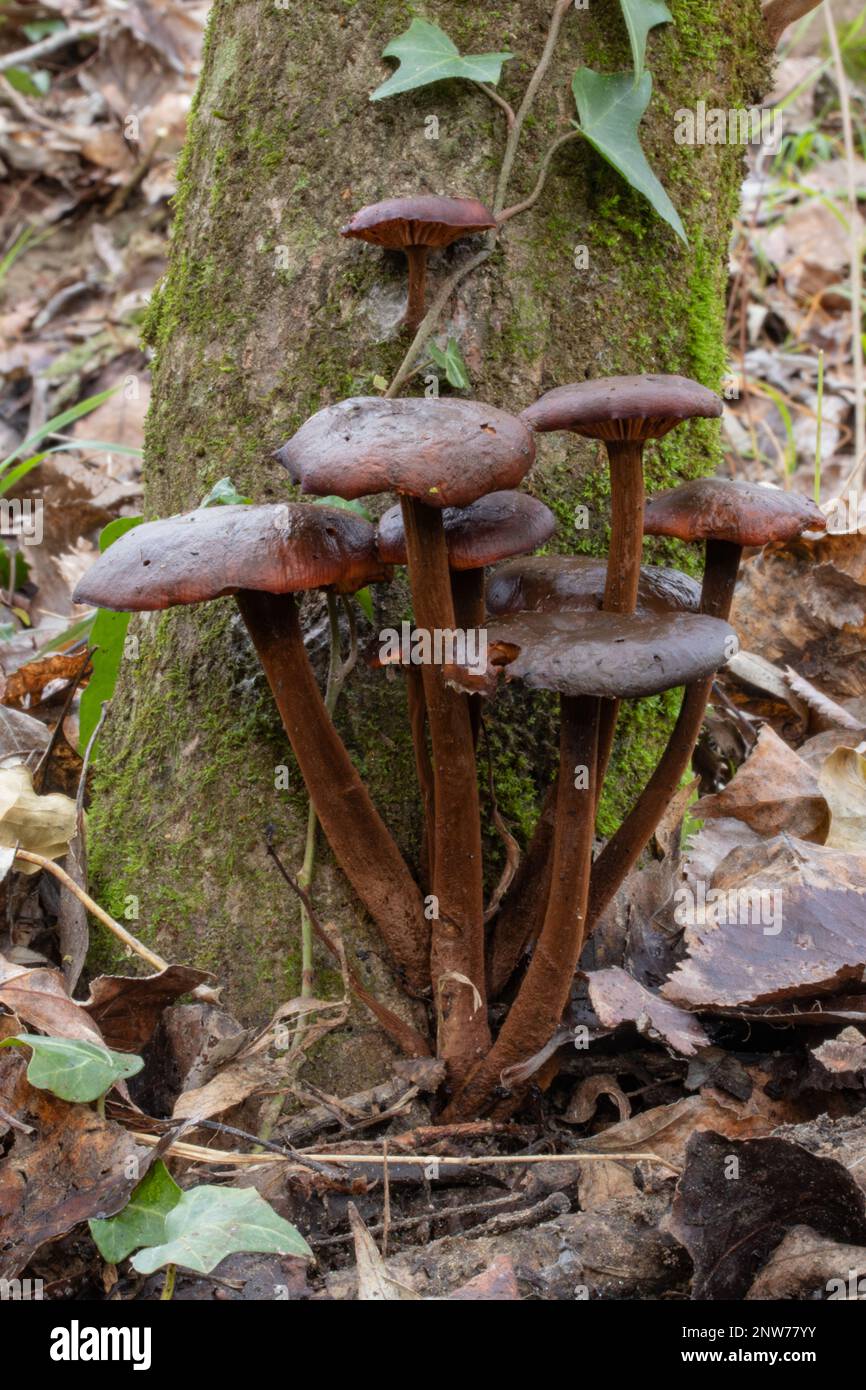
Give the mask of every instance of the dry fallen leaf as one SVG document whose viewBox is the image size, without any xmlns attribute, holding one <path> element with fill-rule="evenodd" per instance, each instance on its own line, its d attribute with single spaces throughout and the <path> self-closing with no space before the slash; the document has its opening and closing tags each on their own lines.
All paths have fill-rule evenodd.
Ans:
<svg viewBox="0 0 866 1390">
<path fill-rule="evenodd" d="M 69 997 L 62 974 L 55 969 L 35 968 L 16 965 L 0 955 L 0 1003 L 30 1025 L 51 1036 L 87 1040 L 102 1044 L 104 1040 L 97 1025 L 83 1008 Z"/>
<path fill-rule="evenodd" d="M 830 847 L 866 853 L 866 759 L 858 748 L 838 747 L 825 761 L 818 777 L 820 789 L 830 808 L 831 824 L 825 843 Z"/>
<path fill-rule="evenodd" d="M 8 847 L 16 846 L 49 859 L 56 859 L 64 855 L 76 833 L 77 823 L 75 801 L 59 792 L 41 796 L 34 791 L 31 771 L 22 765 L 0 769 L 0 845 Z M 39 866 L 16 860 L 15 868 L 26 874 L 39 873 Z"/>
<path fill-rule="evenodd" d="M 693 1056 L 698 1049 L 709 1045 L 709 1039 L 700 1024 L 686 1012 L 671 1005 L 618 967 L 587 973 L 590 1002 L 603 1027 L 613 1029 L 626 1022 L 633 1023 L 641 1034 L 656 1041 L 660 1041 L 684 1056 Z"/>
<path fill-rule="evenodd" d="M 806 840 L 824 843 L 830 823 L 830 813 L 813 772 L 775 732 L 769 724 L 761 729 L 756 747 L 728 785 L 719 793 L 701 798 L 692 810 L 697 818 L 732 817 L 742 821 L 761 836 L 773 836 L 785 831 Z"/>
</svg>

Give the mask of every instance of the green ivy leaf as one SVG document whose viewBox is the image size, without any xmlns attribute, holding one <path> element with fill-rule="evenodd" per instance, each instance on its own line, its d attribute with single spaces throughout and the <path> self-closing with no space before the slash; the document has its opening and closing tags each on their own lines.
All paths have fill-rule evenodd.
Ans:
<svg viewBox="0 0 866 1390">
<path fill-rule="evenodd" d="M 425 20 L 415 18 L 405 33 L 392 40 L 383 51 L 383 57 L 398 58 L 399 64 L 397 71 L 371 94 L 370 101 L 376 101 L 448 78 L 459 78 L 496 85 L 500 79 L 502 64 L 515 56 L 509 52 L 502 52 L 463 56 L 448 35 L 435 25 Z"/>
<path fill-rule="evenodd" d="M 136 1075 L 144 1066 L 143 1058 L 133 1054 L 120 1054 L 90 1041 L 22 1034 L 0 1041 L 0 1048 L 12 1045 L 25 1045 L 31 1048 L 32 1054 L 27 1071 L 27 1079 L 34 1088 L 48 1090 L 61 1099 L 74 1102 L 87 1102 L 100 1098 L 116 1081 Z"/>
<path fill-rule="evenodd" d="M 372 595 L 369 588 L 366 587 L 356 592 L 354 596 L 367 619 L 372 623 L 374 619 L 374 611 Z"/>
<path fill-rule="evenodd" d="M 352 512 L 369 521 L 373 519 L 361 502 L 355 499 L 350 500 L 334 495 L 329 495 L 314 499 L 313 505 L 324 505 Z"/>
<path fill-rule="evenodd" d="M 226 476 L 216 482 L 201 502 L 200 507 L 205 508 L 216 505 L 228 505 L 251 504 L 252 498 L 243 496 L 236 489 L 229 476 Z"/>
<path fill-rule="evenodd" d="M 100 609 L 95 614 L 88 639 L 94 650 L 92 660 L 92 674 L 81 696 L 79 711 L 79 750 L 83 753 L 99 720 L 103 702 L 111 698 L 115 689 L 123 654 L 125 640 L 131 614 Z M 122 534 L 143 522 L 143 517 L 120 517 L 107 524 L 100 533 L 99 546 L 101 554 Z"/>
<path fill-rule="evenodd" d="M 638 131 L 639 123 L 652 97 L 652 75 L 646 70 L 636 84 L 631 73 L 601 74 L 584 67 L 575 72 L 572 85 L 580 122 L 573 122 L 595 148 L 622 176 L 634 189 L 643 195 L 687 245 L 688 241 L 681 219 L 664 188 L 652 170 L 641 147 Z"/>
<path fill-rule="evenodd" d="M 164 1242 L 166 1217 L 181 1199 L 182 1191 L 161 1160 L 157 1160 L 134 1190 L 126 1207 L 115 1216 L 107 1219 L 91 1219 L 88 1224 L 95 1243 L 101 1255 L 108 1263 L 117 1264 L 134 1251 L 145 1246 L 155 1246 Z"/>
<path fill-rule="evenodd" d="M 453 388 L 466 390 L 470 388 L 471 383 L 468 371 L 457 342 L 454 338 L 449 337 L 446 348 L 442 349 L 432 342 L 427 346 L 432 361 L 439 369 L 445 372 L 446 379 Z"/>
<path fill-rule="evenodd" d="M 621 7 L 630 38 L 635 76 L 635 80 L 639 79 L 644 71 L 647 37 L 650 30 L 662 24 L 673 23 L 673 17 L 667 6 L 659 0 L 620 0 Z"/>
<path fill-rule="evenodd" d="M 165 1216 L 164 1242 L 139 1251 L 131 1261 L 138 1273 L 149 1274 L 168 1264 L 174 1264 L 204 1274 L 210 1273 L 227 1255 L 240 1252 L 260 1252 L 312 1257 L 310 1248 L 295 1227 L 280 1217 L 254 1189 L 239 1189 L 205 1185 L 184 1192 L 178 1202 Z"/>
<path fill-rule="evenodd" d="M 49 72 L 39 69 L 33 70 L 23 67 L 8 67 L 3 74 L 14 90 L 25 96 L 38 97 L 45 95 L 51 87 L 51 76 Z"/>
</svg>

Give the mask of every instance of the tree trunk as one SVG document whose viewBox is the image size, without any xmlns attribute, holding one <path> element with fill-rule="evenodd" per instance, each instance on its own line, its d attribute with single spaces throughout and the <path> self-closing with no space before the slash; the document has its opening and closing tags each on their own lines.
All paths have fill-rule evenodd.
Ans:
<svg viewBox="0 0 866 1390">
<path fill-rule="evenodd" d="M 450 80 L 371 105 L 369 95 L 393 67 L 379 55 L 412 18 L 403 0 L 216 0 L 180 175 L 172 263 L 150 312 L 148 336 L 156 351 L 155 388 L 147 432 L 146 514 L 158 517 L 194 507 L 217 479 L 228 474 L 241 493 L 262 501 L 286 498 L 291 485 L 271 453 L 311 412 L 344 396 L 375 393 L 374 377 L 391 378 L 405 350 L 406 259 L 338 236 L 353 210 L 380 198 L 424 191 L 492 199 L 506 134 L 504 114 L 475 85 Z M 656 91 L 642 129 L 643 147 L 685 221 L 689 249 L 583 140 L 559 150 L 537 206 L 507 224 L 494 255 L 459 286 L 441 326 L 460 342 L 476 397 L 518 412 L 551 386 L 587 376 L 636 371 L 682 372 L 718 389 L 724 372 L 723 318 L 728 243 L 744 161 L 741 148 L 676 145 L 674 113 L 681 107 L 751 105 L 765 87 L 767 54 L 758 0 L 669 0 L 677 24 L 654 29 L 647 49 Z M 306 794 L 232 600 L 134 621 L 138 659 L 127 659 L 100 750 L 91 829 L 93 880 L 107 907 L 139 911 L 134 930 L 167 956 L 209 967 L 228 983 L 227 1002 L 245 1018 L 258 1019 L 298 988 L 298 909 L 264 851 L 267 824 L 288 867 L 301 864 Z M 361 666 L 343 696 L 336 720 L 378 807 L 417 868 L 421 822 L 403 680 Z M 630 66 L 627 35 L 615 0 L 569 11 L 517 156 L 506 201 L 514 204 L 533 189 L 540 156 L 575 116 L 570 77 L 581 63 L 612 72 Z M 524 841 L 557 760 L 553 703 L 513 692 L 488 717 L 499 808 Z M 607 471 L 600 447 L 556 435 L 543 437 L 529 486 L 558 513 L 557 549 L 603 551 L 608 540 Z M 554 0 L 505 0 L 496 7 L 430 0 L 424 10 L 466 53 L 511 50 L 499 90 L 516 107 L 544 44 Z M 600 824 L 608 831 L 647 778 L 676 701 L 653 700 L 627 712 Z M 322 846 L 314 896 L 322 916 L 340 924 L 366 986 L 392 1005 L 396 995 L 379 941 Z M 701 422 L 647 449 L 649 489 L 710 470 L 718 463 L 718 427 Z M 383 1045 L 364 1015 L 324 1056 L 331 1091 L 360 1084 L 381 1070 Z M 376 595 L 377 613 L 362 642 L 408 614 L 407 589 L 397 585 Z M 430 256 L 428 296 L 481 245 L 470 240 Z M 322 607 L 304 606 L 310 653 L 321 674 L 328 638 Z M 340 989 L 331 964 L 319 962 L 318 993 Z M 580 502 L 589 507 L 589 530 L 576 529 Z M 406 390 L 423 393 L 423 373 Z"/>
</svg>

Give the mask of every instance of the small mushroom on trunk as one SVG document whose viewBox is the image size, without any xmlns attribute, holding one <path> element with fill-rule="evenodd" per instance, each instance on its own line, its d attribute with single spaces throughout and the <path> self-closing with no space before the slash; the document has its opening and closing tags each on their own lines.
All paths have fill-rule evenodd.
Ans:
<svg viewBox="0 0 866 1390">
<path fill-rule="evenodd" d="M 491 406 L 465 400 L 355 398 L 326 408 L 309 419 L 277 455 L 306 493 L 348 498 L 394 490 L 400 497 L 416 628 L 429 634 L 431 649 L 456 627 L 443 508 L 466 507 L 486 493 L 517 487 L 531 466 L 535 452 L 532 434 L 519 419 Z M 439 1053 L 447 1062 L 451 1084 L 457 1084 L 489 1046 L 484 980 L 484 913 L 481 830 L 475 752 L 468 700 L 444 682 L 441 664 L 423 665 L 423 684 L 430 734 L 434 787 L 433 893 L 438 913 L 433 922 L 431 957 L 434 997 L 439 1019 Z"/>
<path fill-rule="evenodd" d="M 541 931 L 524 977 L 492 1049 L 471 1074 L 443 1117 L 446 1122 L 490 1109 L 503 1074 L 543 1050 L 554 1033 L 570 995 L 573 977 L 587 936 L 587 908 L 595 817 L 598 729 L 601 699 L 640 698 L 706 677 L 729 657 L 733 633 L 725 622 L 703 615 L 684 613 L 635 616 L 565 611 L 520 613 L 491 622 L 488 627 L 489 690 L 499 678 L 522 680 L 530 688 L 554 691 L 560 695 L 560 756 L 550 892 Z M 474 673 L 456 668 L 448 676 L 460 686 L 474 687 Z"/>
<path fill-rule="evenodd" d="M 722 411 L 722 399 L 698 383 L 682 376 L 649 374 L 605 378 L 570 384 L 549 391 L 521 415 L 536 432 L 565 431 L 604 441 L 610 464 L 611 496 L 611 537 L 603 607 L 605 611 L 629 614 L 636 610 L 642 554 L 645 490 L 642 453 L 647 442 L 662 438 L 682 422 L 694 418 L 718 418 Z M 618 711 L 616 700 L 603 710 L 599 739 L 599 785 L 603 780 L 611 754 Z"/>
<path fill-rule="evenodd" d="M 317 815 L 338 862 L 377 926 L 410 991 L 418 995 L 429 991 L 429 932 L 419 891 L 395 843 L 374 806 L 328 714 L 306 653 L 294 594 L 322 587 L 348 594 L 387 575 L 376 551 L 374 528 L 360 516 L 334 507 L 281 504 L 266 506 L 225 506 L 209 508 L 139 526 L 125 534 L 103 553 L 78 586 L 73 600 L 119 611 L 154 611 L 234 595 L 263 667 Z"/>
<path fill-rule="evenodd" d="M 341 236 L 362 240 L 386 249 L 403 251 L 407 257 L 409 275 L 408 300 L 405 322 L 408 331 L 415 334 L 424 316 L 428 254 L 430 250 L 444 248 L 458 240 L 496 227 L 495 219 L 489 209 L 475 199 L 418 195 L 412 197 L 389 199 L 360 209 L 341 230 Z"/>
<path fill-rule="evenodd" d="M 706 558 L 701 611 L 725 621 L 729 617 L 743 548 L 794 539 L 807 531 L 826 530 L 826 517 L 812 501 L 801 496 L 751 484 L 713 478 L 694 481 L 648 499 L 644 525 L 648 535 L 672 537 L 687 542 L 706 542 Z M 690 763 L 712 690 L 713 676 L 687 686 L 678 719 L 662 758 L 635 806 L 600 855 L 595 867 L 590 902 L 590 917 L 593 922 L 605 908 L 645 848 Z"/>
</svg>

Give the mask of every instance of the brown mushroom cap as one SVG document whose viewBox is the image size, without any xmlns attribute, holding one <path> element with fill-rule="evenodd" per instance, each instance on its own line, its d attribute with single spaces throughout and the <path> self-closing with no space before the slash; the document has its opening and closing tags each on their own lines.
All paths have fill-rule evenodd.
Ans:
<svg viewBox="0 0 866 1390">
<path fill-rule="evenodd" d="M 737 649 L 734 630 L 722 620 L 692 613 L 633 615 L 559 610 L 554 612 L 524 612 L 493 621 L 487 625 L 487 672 L 467 667 L 447 667 L 447 679 L 464 690 L 489 692 L 497 673 L 507 680 L 520 679 L 532 688 L 554 691 L 570 697 L 586 696 L 619 699 L 641 698 L 703 679 L 721 667 Z"/>
<path fill-rule="evenodd" d="M 137 526 L 123 535 L 106 550 L 79 583 L 73 601 L 120 611 L 153 611 L 212 599 L 246 589 L 278 594 L 328 587 L 340 592 L 352 592 L 387 575 L 376 552 L 374 527 L 363 518 L 347 510 L 324 506 L 281 504 L 216 506 Z"/>
<path fill-rule="evenodd" d="M 465 508 L 445 508 L 442 517 L 451 568 L 459 571 L 478 569 L 515 555 L 527 553 L 546 543 L 555 531 L 556 523 L 553 513 L 539 500 L 525 493 L 513 491 L 501 491 L 487 494 Z M 408 563 L 401 507 L 397 505 L 386 512 L 379 521 L 378 540 L 380 558 L 386 565 L 404 565 Z"/>
<path fill-rule="evenodd" d="M 341 236 L 359 239 L 390 249 L 404 249 L 411 246 L 445 247 L 457 240 L 497 226 L 493 215 L 487 207 L 475 199 L 420 195 L 406 198 L 389 199 L 361 208 L 341 230 Z"/>
<path fill-rule="evenodd" d="M 754 484 L 706 477 L 648 498 L 646 503 L 644 529 L 647 535 L 673 537 L 685 541 L 718 540 L 742 546 L 762 546 L 770 542 L 792 540 L 808 530 L 821 531 L 826 530 L 826 518 L 814 502 L 804 496 Z"/>
<path fill-rule="evenodd" d="M 465 507 L 486 493 L 517 487 L 535 460 L 535 446 L 531 432 L 520 419 L 500 409 L 479 402 L 460 399 L 358 397 L 327 407 L 310 418 L 275 455 L 306 494 L 352 498 L 389 491 L 412 497 L 435 508 Z"/>
<path fill-rule="evenodd" d="M 616 376 L 569 384 L 549 391 L 522 413 L 521 418 L 537 432 L 568 431 L 587 437 L 616 442 L 626 441 L 641 442 L 662 437 L 682 421 L 695 417 L 716 418 L 722 414 L 722 401 L 716 394 L 692 380 L 680 375 Z"/>
<path fill-rule="evenodd" d="M 517 560 L 500 567 L 488 578 L 486 596 L 488 612 L 497 616 L 526 611 L 548 612 L 562 609 L 588 611 L 601 610 L 607 574 L 607 561 L 595 557 L 550 555 Z M 637 613 L 680 611 L 696 613 L 700 609 L 701 586 L 698 581 L 675 569 L 643 565 L 640 572 Z"/>
</svg>

